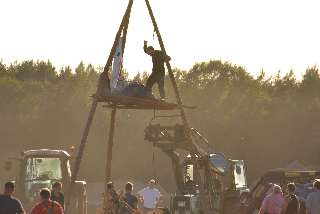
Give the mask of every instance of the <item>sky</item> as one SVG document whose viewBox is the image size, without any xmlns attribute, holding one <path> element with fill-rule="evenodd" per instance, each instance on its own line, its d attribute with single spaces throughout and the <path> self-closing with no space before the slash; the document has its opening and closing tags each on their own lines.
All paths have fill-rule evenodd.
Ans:
<svg viewBox="0 0 320 214">
<path fill-rule="evenodd" d="M 266 1 L 230 0 L 226 1 L 208 0 L 149 0 L 165 46 L 167 54 L 171 56 L 171 66 L 183 70 L 189 70 L 197 62 L 216 60 L 228 61 L 235 65 L 244 66 L 251 75 L 258 76 L 262 68 L 268 76 L 275 75 L 280 69 L 283 76 L 293 68 L 298 80 L 307 67 L 320 64 L 320 30 L 319 1 L 272 0 Z M 50 60 L 57 70 L 64 66 L 70 65 L 73 70 L 83 60 L 86 65 L 90 63 L 96 68 L 105 65 L 129 0 L 57 0 L 53 1 L 47 0 L 2 0 L 0 16 L 1 23 L 0 44 L 0 58 L 8 65 L 15 61 L 21 62 L 25 60 Z M 149 45 L 153 45 L 156 49 L 160 49 L 156 34 L 153 39 L 153 26 L 144 0 L 134 0 L 130 19 L 124 58 L 124 66 L 132 78 L 138 71 L 150 73 L 152 68 L 151 58 L 143 52 L 143 41 L 147 40 Z"/>
</svg>

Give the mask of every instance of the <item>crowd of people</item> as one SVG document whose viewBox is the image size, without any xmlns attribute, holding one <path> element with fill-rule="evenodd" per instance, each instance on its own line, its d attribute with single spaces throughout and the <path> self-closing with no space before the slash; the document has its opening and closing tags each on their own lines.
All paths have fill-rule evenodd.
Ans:
<svg viewBox="0 0 320 214">
<path fill-rule="evenodd" d="M 133 188 L 133 184 L 130 182 L 126 183 L 125 188 L 125 193 L 122 197 L 121 200 L 126 203 L 121 204 L 114 212 L 116 214 L 125 214 L 137 212 L 143 212 L 141 213 L 146 214 L 155 210 L 156 210 L 158 206 L 161 202 L 163 197 L 162 196 L 159 191 L 155 188 L 156 183 L 153 179 L 149 182 L 149 186 L 141 190 L 135 195 L 132 194 Z M 118 196 L 118 194 L 115 190 L 115 188 L 113 182 L 109 182 L 107 185 L 107 195 L 112 198 Z M 142 209 L 138 209 L 138 203 L 139 201 L 143 203 L 143 205 Z"/>
<path fill-rule="evenodd" d="M 130 182 L 126 183 L 125 187 L 125 194 L 121 195 L 120 199 L 123 203 L 119 206 L 117 208 L 114 213 L 119 214 L 125 214 L 142 212 L 144 214 L 155 211 L 162 200 L 162 196 L 159 191 L 155 188 L 156 182 L 151 179 L 149 186 L 139 191 L 136 195 L 132 194 L 133 188 L 133 184 Z M 272 193 L 267 196 L 263 201 L 260 209 L 259 214 L 278 214 L 282 213 L 287 214 L 300 214 L 300 205 L 298 197 L 294 195 L 295 185 L 294 183 L 289 183 L 286 187 L 287 196 L 283 196 L 280 186 L 273 184 Z M 64 196 L 61 191 L 62 185 L 59 181 L 53 184 L 52 191 L 46 188 L 40 189 L 40 202 L 34 206 L 30 213 L 33 214 L 64 214 Z M 0 194 L 0 214 L 25 214 L 25 211 L 19 199 L 13 197 L 15 186 L 13 182 L 6 182 L 4 189 L 4 194 Z M 306 203 L 306 214 L 320 214 L 320 180 L 314 180 L 313 185 L 314 191 L 308 195 Z M 112 181 L 107 184 L 107 196 L 113 198 L 119 196 Z M 138 201 L 142 201 L 143 205 L 141 211 L 138 206 Z"/>
<path fill-rule="evenodd" d="M 32 209 L 30 213 L 33 214 L 64 214 L 64 196 L 61 191 L 62 185 L 59 181 L 53 184 L 52 192 L 47 188 L 42 188 L 40 191 L 40 202 L 35 205 Z M 13 197 L 15 190 L 15 186 L 13 182 L 6 182 L 4 189 L 4 194 L 0 195 L 0 214 L 24 214 L 26 213 L 19 199 Z"/>
<path fill-rule="evenodd" d="M 299 201 L 298 196 L 294 195 L 295 185 L 294 183 L 287 184 L 286 189 L 287 195 L 283 197 L 283 195 L 280 186 L 273 184 L 272 193 L 265 197 L 263 201 L 260 209 L 259 214 L 278 214 L 282 213 L 287 214 L 297 214 L 301 213 L 312 214 L 320 214 L 320 180 L 314 180 L 313 187 L 314 191 L 307 196 L 306 206 L 306 210 L 301 210 Z"/>
<path fill-rule="evenodd" d="M 151 211 L 155 210 L 162 200 L 162 196 L 159 191 L 155 188 L 156 182 L 153 180 L 151 180 L 148 187 L 141 190 L 135 195 L 132 194 L 133 188 L 133 184 L 130 182 L 126 183 L 125 188 L 125 194 L 122 195 L 120 200 L 123 202 L 115 211 L 114 213 L 119 214 L 127 214 L 137 212 L 139 211 L 138 204 L 138 200 L 143 202 L 142 212 L 145 214 Z M 52 185 L 52 192 L 47 188 L 42 188 L 40 191 L 40 202 L 35 205 L 32 209 L 30 213 L 33 214 L 63 214 L 65 201 L 64 200 L 64 195 L 61 191 L 62 187 L 62 183 L 57 182 Z M 15 186 L 13 182 L 6 182 L 4 189 L 4 194 L 0 194 L 0 214 L 24 214 L 26 213 L 19 199 L 13 197 Z M 107 184 L 107 196 L 111 198 L 117 197 L 118 194 L 112 181 Z"/>
</svg>

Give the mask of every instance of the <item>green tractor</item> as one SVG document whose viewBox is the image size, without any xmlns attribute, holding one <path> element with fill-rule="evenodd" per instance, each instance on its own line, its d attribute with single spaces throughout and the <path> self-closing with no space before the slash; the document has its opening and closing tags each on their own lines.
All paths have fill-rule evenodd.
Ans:
<svg viewBox="0 0 320 214">
<path fill-rule="evenodd" d="M 16 158 L 6 158 L 6 170 L 10 170 L 12 164 L 11 160 L 16 160 L 20 161 L 20 170 L 19 177 L 14 181 L 16 187 L 15 196 L 19 198 L 26 212 L 29 213 L 36 203 L 40 202 L 40 189 L 45 188 L 52 189 L 52 185 L 56 182 L 61 182 L 64 189 L 68 188 L 71 177 L 70 162 L 71 156 L 66 151 L 60 150 L 38 149 L 40 150 L 29 150 L 21 152 L 22 157 Z M 76 181 L 70 209 L 71 213 L 82 214 L 87 214 L 87 204 L 86 181 Z"/>
<path fill-rule="evenodd" d="M 247 185 L 244 163 L 242 160 L 231 160 L 221 153 L 210 153 L 210 143 L 197 132 L 191 128 L 191 134 L 193 138 L 193 144 L 197 162 L 202 176 L 207 184 L 206 195 L 206 200 L 210 213 L 221 214 L 230 214 L 239 213 L 240 208 L 239 205 L 249 192 Z M 145 129 L 146 135 L 144 139 L 154 143 L 152 144 L 159 148 L 171 158 L 177 189 L 176 194 L 171 198 L 170 205 L 170 212 L 173 214 L 201 214 L 203 211 L 198 188 L 193 171 L 193 165 L 189 154 L 182 162 L 176 149 L 183 149 L 189 151 L 184 131 L 184 127 L 180 125 L 170 126 L 150 125 Z M 223 187 L 221 191 L 217 191 L 212 173 L 218 174 L 222 181 Z M 206 152 L 197 145 L 199 144 L 206 144 L 208 148 L 208 152 Z"/>
</svg>

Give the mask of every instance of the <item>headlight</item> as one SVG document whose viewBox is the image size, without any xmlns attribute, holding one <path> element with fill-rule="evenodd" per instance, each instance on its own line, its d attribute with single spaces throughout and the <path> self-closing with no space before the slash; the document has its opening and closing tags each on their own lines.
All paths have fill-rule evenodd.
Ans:
<svg viewBox="0 0 320 214">
<path fill-rule="evenodd" d="M 174 210 L 174 214 L 179 214 L 179 210 Z"/>
<path fill-rule="evenodd" d="M 178 207 L 185 207 L 185 201 L 178 201 Z"/>
</svg>

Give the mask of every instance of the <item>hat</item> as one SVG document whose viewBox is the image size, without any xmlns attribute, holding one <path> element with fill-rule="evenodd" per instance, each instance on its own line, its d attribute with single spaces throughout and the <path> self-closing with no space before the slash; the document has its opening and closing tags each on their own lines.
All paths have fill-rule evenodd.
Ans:
<svg viewBox="0 0 320 214">
<path fill-rule="evenodd" d="M 5 183 L 5 188 L 8 189 L 12 188 L 13 190 L 15 188 L 14 183 L 10 182 L 6 182 L 8 183 Z"/>
<path fill-rule="evenodd" d="M 273 193 L 279 193 L 281 189 L 278 185 L 274 185 L 273 188 Z"/>
</svg>

